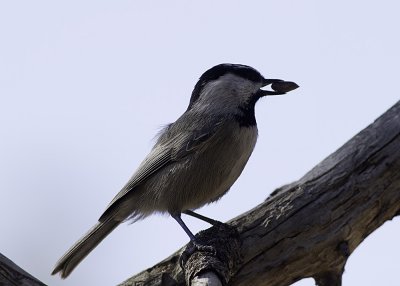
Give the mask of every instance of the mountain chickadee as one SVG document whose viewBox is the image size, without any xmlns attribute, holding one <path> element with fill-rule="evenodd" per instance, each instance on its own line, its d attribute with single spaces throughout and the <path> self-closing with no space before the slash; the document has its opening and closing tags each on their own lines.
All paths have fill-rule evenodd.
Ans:
<svg viewBox="0 0 400 286">
<path fill-rule="evenodd" d="M 254 109 L 257 101 L 263 96 L 283 94 L 298 87 L 296 83 L 275 79 L 266 79 L 255 69 L 246 65 L 232 64 L 220 64 L 206 71 L 200 78 L 193 90 L 188 108 L 176 121 L 163 129 L 154 147 L 127 183 L 111 202 L 94 227 L 70 248 L 58 262 L 52 274 L 60 272 L 61 278 L 66 278 L 81 261 L 113 230 L 121 223 L 127 220 L 136 221 L 155 213 L 169 213 L 181 226 L 192 240 L 196 239 L 181 219 L 181 212 L 202 219 L 211 223 L 216 222 L 191 211 L 204 205 L 218 200 L 227 192 L 242 172 L 255 146 L 258 134 Z M 272 90 L 264 90 L 260 88 L 271 84 Z"/>
</svg>

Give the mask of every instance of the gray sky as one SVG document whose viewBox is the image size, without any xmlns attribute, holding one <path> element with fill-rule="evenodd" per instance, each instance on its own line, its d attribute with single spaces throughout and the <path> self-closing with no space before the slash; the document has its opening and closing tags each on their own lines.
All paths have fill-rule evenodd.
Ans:
<svg viewBox="0 0 400 286">
<path fill-rule="evenodd" d="M 398 100 L 398 79 L 400 72 L 399 1 L 202 1 L 0 1 L 0 188 L 1 192 L 0 211 L 1 223 L 0 252 L 49 285 L 114 285 L 161 260 L 186 243 L 189 239 L 172 218 L 155 216 L 132 225 L 124 224 L 116 230 L 83 261 L 66 281 L 49 275 L 57 259 L 84 233 L 94 224 L 109 202 L 124 184 L 153 145 L 152 139 L 161 126 L 174 120 L 186 109 L 192 89 L 198 78 L 206 69 L 223 62 L 248 64 L 259 70 L 264 76 L 296 81 L 301 88 L 287 95 L 264 99 L 257 104 L 256 112 L 259 128 L 259 139 L 255 150 L 244 172 L 228 194 L 216 204 L 202 208 L 199 212 L 222 221 L 230 219 L 262 202 L 275 188 L 295 180 L 369 124 Z M 395 220 L 387 223 L 363 243 L 349 259 L 344 277 L 344 285 L 398 285 L 399 221 Z M 189 218 L 184 218 L 192 230 L 196 232 L 209 226 Z M 315 285 L 309 278 L 295 285 Z"/>
</svg>

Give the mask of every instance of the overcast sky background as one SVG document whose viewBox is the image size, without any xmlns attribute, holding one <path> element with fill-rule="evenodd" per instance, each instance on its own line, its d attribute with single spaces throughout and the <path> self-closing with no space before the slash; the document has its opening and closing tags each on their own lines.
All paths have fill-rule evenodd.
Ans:
<svg viewBox="0 0 400 286">
<path fill-rule="evenodd" d="M 192 89 L 198 78 L 206 69 L 223 62 L 248 64 L 259 70 L 265 77 L 280 78 L 297 82 L 301 88 L 286 95 L 262 99 L 255 108 L 260 133 L 257 146 L 244 172 L 228 194 L 216 204 L 202 208 L 199 212 L 222 221 L 226 221 L 259 204 L 275 189 L 300 177 L 393 105 L 399 98 L 398 84 L 400 71 L 399 1 L 391 1 L 143 1 L 0 1 L 0 215 L 1 219 L 0 252 L 30 273 L 49 285 L 114 285 L 162 260 L 187 242 L 188 238 L 172 218 L 155 216 L 132 225 L 123 224 L 92 252 L 65 281 L 50 275 L 55 263 L 66 250 L 94 224 L 112 198 L 126 182 L 154 143 L 152 139 L 161 126 L 174 120 L 186 109 Z M 387 223 L 365 241 L 349 259 L 344 277 L 344 285 L 373 285 L 398 286 L 400 226 L 399 219 Z M 184 217 L 190 228 L 195 232 L 210 226 L 199 221 Z M 306 279 L 295 285 L 314 285 L 314 280 Z"/>
</svg>

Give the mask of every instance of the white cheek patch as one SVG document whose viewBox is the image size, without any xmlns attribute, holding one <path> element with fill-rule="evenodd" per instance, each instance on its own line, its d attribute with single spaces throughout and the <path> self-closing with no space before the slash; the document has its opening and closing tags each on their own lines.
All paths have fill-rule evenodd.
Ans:
<svg viewBox="0 0 400 286">
<path fill-rule="evenodd" d="M 199 101 L 202 104 L 215 104 L 219 105 L 224 108 L 229 108 L 229 106 L 236 107 L 248 102 L 250 98 L 254 95 L 261 86 L 261 83 L 255 83 L 251 81 L 233 74 L 227 74 L 222 76 L 216 80 L 209 82 L 203 89 L 200 96 Z"/>
</svg>

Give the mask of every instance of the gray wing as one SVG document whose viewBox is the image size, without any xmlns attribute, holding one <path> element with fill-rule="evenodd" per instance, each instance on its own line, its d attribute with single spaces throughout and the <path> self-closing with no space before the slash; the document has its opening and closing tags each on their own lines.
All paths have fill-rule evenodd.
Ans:
<svg viewBox="0 0 400 286">
<path fill-rule="evenodd" d="M 163 148 L 161 146 L 153 149 L 149 155 L 145 159 L 134 174 L 126 184 L 121 190 L 113 199 L 107 207 L 105 211 L 99 219 L 100 222 L 106 219 L 112 211 L 118 202 L 130 192 L 134 190 L 138 186 L 151 176 L 157 172 L 158 170 L 171 163 L 172 159 L 172 148 Z"/>
<path fill-rule="evenodd" d="M 218 120 L 215 120 L 206 126 L 202 126 L 200 129 L 194 130 L 187 129 L 183 132 L 179 132 L 179 126 L 175 126 L 177 122 L 168 126 L 159 139 L 155 146 L 139 167 L 138 169 L 122 189 L 113 199 L 100 218 L 99 221 L 105 220 L 126 195 L 144 182 L 150 177 L 157 173 L 161 169 L 174 162 L 176 162 L 193 152 L 195 152 L 209 140 L 210 140 L 219 128 L 220 128 L 222 121 Z"/>
</svg>

